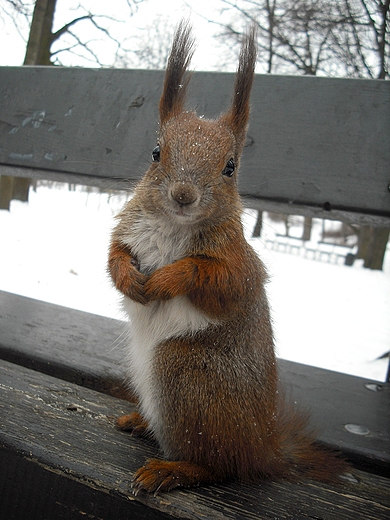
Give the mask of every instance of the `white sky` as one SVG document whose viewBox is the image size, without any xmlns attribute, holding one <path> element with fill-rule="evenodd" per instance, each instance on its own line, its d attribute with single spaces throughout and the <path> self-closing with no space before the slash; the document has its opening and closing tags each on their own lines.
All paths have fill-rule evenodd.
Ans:
<svg viewBox="0 0 390 520">
<path fill-rule="evenodd" d="M 194 27 L 194 31 L 197 38 L 197 49 L 191 67 L 196 70 L 206 70 L 218 67 L 223 50 L 212 36 L 219 29 L 216 24 L 208 23 L 206 19 L 221 20 L 220 10 L 222 6 L 220 0 L 171 0 L 167 1 L 157 0 L 146 0 L 139 5 L 136 14 L 131 17 L 125 0 L 81 0 L 58 0 L 54 24 L 54 31 L 73 19 L 85 13 L 78 8 L 79 4 L 97 14 L 105 14 L 123 22 L 112 22 L 112 31 L 119 40 L 136 37 L 158 17 L 168 17 L 174 26 L 182 17 L 189 17 Z M 0 66 L 13 65 L 17 66 L 23 63 L 29 28 L 22 17 L 17 21 L 21 31 L 19 32 L 10 18 L 4 16 L 0 21 Z M 96 41 L 93 45 L 97 49 L 100 61 L 108 66 L 113 66 L 115 46 L 106 39 L 100 43 Z M 74 56 L 61 54 L 61 60 L 64 65 L 71 66 L 86 66 L 95 67 L 96 63 L 85 61 Z M 101 38 L 101 33 L 97 32 L 88 21 L 80 22 L 78 28 L 83 24 L 84 35 L 88 34 L 93 39 Z M 106 20 L 102 21 L 106 27 L 111 23 Z"/>
</svg>

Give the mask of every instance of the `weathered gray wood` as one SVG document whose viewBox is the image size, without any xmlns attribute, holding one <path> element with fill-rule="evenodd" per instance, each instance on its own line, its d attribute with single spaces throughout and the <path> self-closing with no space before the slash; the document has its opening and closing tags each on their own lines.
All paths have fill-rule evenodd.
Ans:
<svg viewBox="0 0 390 520">
<path fill-rule="evenodd" d="M 113 395 L 123 395 L 124 370 L 121 361 L 121 344 L 124 340 L 125 326 L 124 322 L 98 316 L 0 291 L 0 358 L 90 388 Z"/>
<path fill-rule="evenodd" d="M 113 425 L 113 417 L 130 410 L 131 404 L 6 362 L 0 362 L 0 455 L 7 464 L 0 464 L 0 489 L 4 490 L 0 506 L 3 518 L 11 518 L 6 507 L 21 508 L 27 505 L 15 503 L 10 495 L 23 496 L 22 491 L 37 487 L 37 478 L 41 489 L 46 491 L 47 504 L 40 502 L 38 492 L 31 497 L 29 517 L 48 518 L 47 511 L 53 511 L 53 501 L 62 507 L 63 518 L 80 518 L 80 491 L 75 495 L 75 484 L 86 487 L 84 497 L 91 497 L 91 491 L 95 492 L 92 504 L 87 500 L 82 503 L 84 516 L 95 513 L 100 503 L 118 501 L 121 514 L 110 518 L 125 518 L 126 511 L 129 518 L 146 518 L 139 509 L 142 504 L 147 505 L 149 512 L 161 512 L 173 518 L 212 519 L 321 518 L 325 520 L 361 519 L 368 520 L 386 520 L 390 512 L 390 502 L 387 479 L 357 471 L 356 478 L 337 487 L 306 481 L 300 484 L 282 483 L 265 483 L 258 485 L 238 485 L 233 483 L 190 490 L 180 490 L 167 494 L 152 496 L 141 493 L 136 497 L 131 495 L 129 485 L 134 471 L 149 457 L 158 455 L 158 450 L 150 443 L 116 430 Z M 59 496 L 50 492 L 51 479 L 55 482 L 60 478 L 62 490 Z M 28 464 L 34 464 L 36 471 L 27 470 Z M 13 518 L 24 518 L 18 514 Z M 111 504 L 115 514 L 115 504 Z M 39 516 L 43 511 L 47 515 Z"/>
<path fill-rule="evenodd" d="M 125 323 L 0 291 L 0 358 L 90 388 L 114 395 L 123 395 L 122 386 L 124 375 L 122 346 Z M 390 471 L 390 385 L 286 361 L 280 359 L 280 376 L 287 395 L 296 400 L 301 406 L 310 410 L 312 414 L 312 423 L 319 429 L 319 440 L 343 452 L 359 465 L 375 467 L 377 472 Z M 368 435 L 356 435 L 345 429 L 345 424 L 353 424 L 369 429 Z"/>
<path fill-rule="evenodd" d="M 357 465 L 368 468 L 372 471 L 390 475 L 390 385 L 340 373 L 309 366 L 284 360 L 279 360 L 280 377 L 284 388 L 303 409 L 307 409 L 311 414 L 311 424 L 318 429 L 318 437 L 320 441 L 342 452 Z M 359 432 L 366 432 L 362 436 Z"/>
<path fill-rule="evenodd" d="M 390 228 L 390 218 L 386 216 L 382 216 L 348 210 L 330 209 L 325 209 L 319 206 L 311 206 L 303 204 L 288 203 L 280 201 L 271 200 L 267 200 L 255 197 L 243 196 L 244 207 L 261 211 L 265 211 L 277 213 L 281 213 L 285 215 L 298 215 L 308 217 L 321 219 L 336 220 L 344 223 L 365 226 L 370 226 L 384 228 Z"/>
<path fill-rule="evenodd" d="M 390 221 L 389 165 L 390 161 L 390 83 L 379 80 L 360 80 L 257 75 L 252 96 L 252 114 L 247 146 L 244 152 L 240 190 L 242 194 L 258 203 L 283 205 L 288 210 L 324 210 L 328 218 L 333 218 L 333 212 L 345 211 L 379 218 L 378 225 L 388 226 Z M 18 174 L 26 168 L 25 174 L 53 178 L 56 173 L 76 175 L 80 182 L 87 182 L 86 177 L 109 178 L 113 188 L 118 180 L 139 178 L 148 166 L 151 151 L 157 140 L 157 106 L 164 74 L 160 71 L 13 67 L 0 69 L 0 173 L 9 175 L 11 166 L 17 169 Z M 199 114 L 214 118 L 229 105 L 233 81 L 232 73 L 194 73 L 191 85 L 189 107 L 196 106 Z"/>
</svg>

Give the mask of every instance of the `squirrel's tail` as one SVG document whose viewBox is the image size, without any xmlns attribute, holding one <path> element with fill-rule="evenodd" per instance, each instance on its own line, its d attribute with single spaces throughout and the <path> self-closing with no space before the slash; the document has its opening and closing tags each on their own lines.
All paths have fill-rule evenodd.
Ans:
<svg viewBox="0 0 390 520">
<path fill-rule="evenodd" d="M 309 427 L 310 414 L 295 409 L 292 404 L 284 403 L 279 410 L 278 415 L 278 431 L 280 434 L 280 445 L 283 459 L 286 465 L 285 467 L 287 476 L 294 479 L 305 478 L 310 478 L 324 482 L 340 482 L 340 476 L 351 471 L 349 464 L 336 452 L 318 443 L 316 439 L 316 431 Z"/>
</svg>

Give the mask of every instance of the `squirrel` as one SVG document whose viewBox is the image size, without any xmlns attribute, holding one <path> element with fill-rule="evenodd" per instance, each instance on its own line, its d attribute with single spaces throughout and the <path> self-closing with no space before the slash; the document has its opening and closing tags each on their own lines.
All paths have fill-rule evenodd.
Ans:
<svg viewBox="0 0 390 520">
<path fill-rule="evenodd" d="M 256 60 L 256 29 L 252 26 L 243 39 L 235 81 L 233 99 L 229 109 L 216 120 L 206 119 L 185 109 L 186 93 L 190 76 L 188 70 L 194 47 L 191 25 L 183 20 L 177 28 L 168 62 L 159 106 L 160 128 L 158 143 L 152 152 L 152 164 L 134 191 L 134 195 L 117 217 L 118 222 L 112 233 L 108 263 L 108 270 L 116 287 L 124 296 L 123 306 L 131 321 L 131 340 L 128 345 L 127 366 L 131 382 L 138 400 L 139 411 L 119 418 L 117 426 L 138 436 L 153 436 L 162 450 L 165 460 L 151 459 L 134 474 L 133 491 L 169 491 L 179 486 L 188 487 L 234 479 L 247 482 L 263 479 L 279 479 L 304 477 L 332 481 L 346 470 L 346 463 L 336 455 L 318 446 L 314 435 L 308 431 L 307 417 L 284 403 L 279 386 L 269 306 L 265 289 L 267 274 L 263 263 L 245 239 L 241 217 L 243 209 L 237 186 L 240 160 L 246 136 L 250 109 L 249 102 Z"/>
</svg>

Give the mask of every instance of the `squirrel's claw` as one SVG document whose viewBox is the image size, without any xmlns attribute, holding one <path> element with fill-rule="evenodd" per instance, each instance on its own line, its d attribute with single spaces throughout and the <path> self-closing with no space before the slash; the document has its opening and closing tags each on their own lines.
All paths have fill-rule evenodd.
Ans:
<svg viewBox="0 0 390 520">
<path fill-rule="evenodd" d="M 209 482 L 215 481 L 215 475 L 212 477 L 208 470 L 192 463 L 181 461 L 169 461 L 154 459 L 150 459 L 144 466 L 138 469 L 134 476 L 132 487 L 133 492 L 136 496 L 142 490 L 150 493 L 165 492 L 170 491 L 178 487 L 190 487 Z"/>
</svg>

